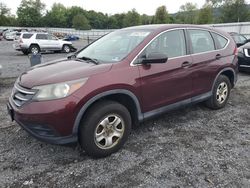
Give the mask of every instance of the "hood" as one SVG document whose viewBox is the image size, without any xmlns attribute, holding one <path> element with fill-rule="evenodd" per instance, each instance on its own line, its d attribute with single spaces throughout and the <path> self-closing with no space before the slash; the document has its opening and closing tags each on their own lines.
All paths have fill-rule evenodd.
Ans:
<svg viewBox="0 0 250 188">
<path fill-rule="evenodd" d="M 57 83 L 89 77 L 93 75 L 106 72 L 110 70 L 112 66 L 112 64 L 100 64 L 98 65 L 81 61 L 64 59 L 59 61 L 54 61 L 36 66 L 25 72 L 19 77 L 19 84 L 24 87 L 29 88 L 36 86 L 50 84 Z"/>
</svg>

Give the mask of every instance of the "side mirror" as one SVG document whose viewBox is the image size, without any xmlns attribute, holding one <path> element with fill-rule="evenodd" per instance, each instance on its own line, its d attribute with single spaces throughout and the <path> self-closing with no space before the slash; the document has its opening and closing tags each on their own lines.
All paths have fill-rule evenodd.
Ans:
<svg viewBox="0 0 250 188">
<path fill-rule="evenodd" d="M 141 63 L 144 64 L 151 64 L 166 63 L 168 59 L 168 58 L 166 54 L 158 53 L 149 53 L 147 56 L 146 54 L 144 58 L 143 56 Z"/>
</svg>

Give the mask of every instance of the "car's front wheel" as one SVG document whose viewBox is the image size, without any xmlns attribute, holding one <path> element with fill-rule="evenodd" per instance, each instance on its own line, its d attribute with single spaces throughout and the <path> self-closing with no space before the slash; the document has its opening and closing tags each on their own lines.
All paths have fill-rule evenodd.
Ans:
<svg viewBox="0 0 250 188">
<path fill-rule="evenodd" d="M 209 100 L 206 101 L 206 105 L 210 108 L 214 109 L 218 109 L 223 108 L 226 104 L 229 98 L 231 89 L 231 85 L 230 81 L 228 77 L 224 75 L 220 75 L 215 82 L 214 87 L 212 93 L 212 95 Z"/>
<path fill-rule="evenodd" d="M 131 117 L 129 112 L 126 107 L 125 107 L 119 103 L 111 101 L 103 101 L 93 105 L 81 122 L 80 133 L 80 138 L 79 140 L 81 145 L 88 155 L 99 158 L 100 157 L 104 157 L 109 155 L 119 150 L 124 144 L 128 137 L 131 130 Z"/>
<path fill-rule="evenodd" d="M 71 49 L 69 45 L 63 45 L 62 51 L 66 53 L 70 53 Z"/>
</svg>

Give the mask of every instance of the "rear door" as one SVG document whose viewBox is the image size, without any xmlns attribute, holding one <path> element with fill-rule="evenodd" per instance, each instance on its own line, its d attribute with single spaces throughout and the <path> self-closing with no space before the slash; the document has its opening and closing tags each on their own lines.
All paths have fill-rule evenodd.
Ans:
<svg viewBox="0 0 250 188">
<path fill-rule="evenodd" d="M 50 41 L 48 39 L 48 34 L 44 33 L 39 33 L 36 35 L 36 39 L 38 44 L 42 50 L 46 50 L 49 49 L 50 45 Z"/>
<path fill-rule="evenodd" d="M 210 31 L 199 29 L 188 29 L 188 33 L 192 54 L 193 62 L 192 67 L 193 75 L 192 73 L 193 84 L 192 88 L 195 96 L 202 94 L 204 94 L 210 91 L 217 71 L 219 66 L 219 60 L 221 55 L 219 51 L 216 50 L 215 42 Z"/>
<path fill-rule="evenodd" d="M 184 29 L 177 29 L 169 31 L 163 33 L 154 39 L 140 55 L 136 61 L 140 62 L 140 60 L 148 56 L 148 54 L 158 53 L 167 55 L 168 59 L 166 63 L 158 64 L 145 64 L 139 66 L 139 71 L 141 79 L 141 87 L 143 103 L 143 112 L 148 112 L 167 105 L 172 104 L 176 102 L 190 98 L 192 91 L 192 86 L 191 71 L 188 66 L 192 63 L 192 57 L 189 55 L 187 55 L 187 50 Z"/>
</svg>

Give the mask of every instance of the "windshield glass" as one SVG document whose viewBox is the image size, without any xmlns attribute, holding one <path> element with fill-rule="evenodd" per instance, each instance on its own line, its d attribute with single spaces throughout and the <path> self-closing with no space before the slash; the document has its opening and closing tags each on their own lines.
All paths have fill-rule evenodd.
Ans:
<svg viewBox="0 0 250 188">
<path fill-rule="evenodd" d="M 86 57 L 93 59 L 95 59 L 102 63 L 103 62 L 116 62 L 120 61 L 124 58 L 137 46 L 149 35 L 151 31 L 147 30 L 120 30 L 111 33 L 103 37 L 81 51 L 77 54 L 77 58 L 81 58 Z"/>
</svg>

